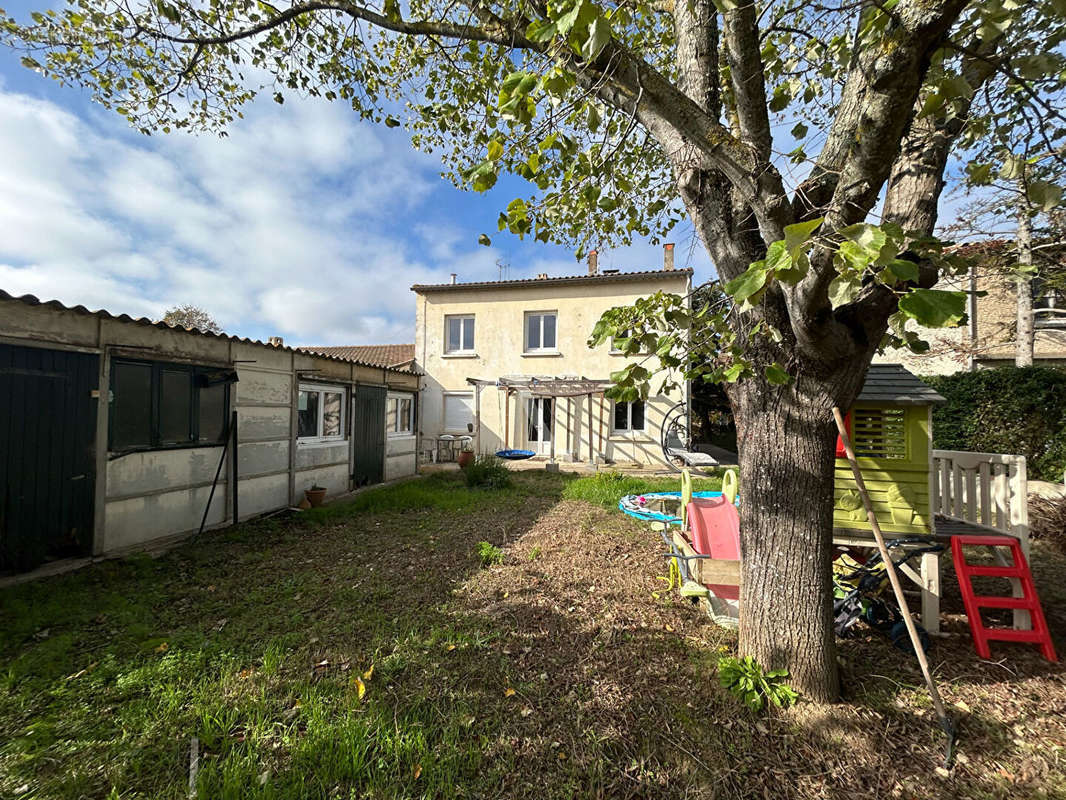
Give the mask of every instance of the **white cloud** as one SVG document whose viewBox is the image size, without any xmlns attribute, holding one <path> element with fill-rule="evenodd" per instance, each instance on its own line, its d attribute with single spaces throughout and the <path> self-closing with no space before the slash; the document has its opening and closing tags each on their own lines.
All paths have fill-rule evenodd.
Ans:
<svg viewBox="0 0 1066 800">
<path fill-rule="evenodd" d="M 410 284 L 446 282 L 451 271 L 465 281 L 499 278 L 497 260 L 511 261 L 510 278 L 582 273 L 585 267 L 557 248 L 502 239 L 489 248 L 476 244 L 476 228 L 485 221 L 467 219 L 450 186 L 438 178 L 438 159 L 412 151 L 405 136 L 361 122 L 341 105 L 308 100 L 254 104 L 226 138 L 178 134 L 145 138 L 131 133 L 117 116 L 87 110 L 80 116 L 56 104 L 3 89 L 0 85 L 0 289 L 157 319 L 168 306 L 189 302 L 206 308 L 229 332 L 260 338 L 276 334 L 299 343 L 347 344 L 413 341 L 414 302 Z M 661 248 L 649 245 L 601 254 L 601 265 L 629 270 L 661 267 Z M 679 267 L 687 264 L 687 245 L 677 237 Z M 695 265 L 709 273 L 706 255 L 696 247 Z"/>
</svg>

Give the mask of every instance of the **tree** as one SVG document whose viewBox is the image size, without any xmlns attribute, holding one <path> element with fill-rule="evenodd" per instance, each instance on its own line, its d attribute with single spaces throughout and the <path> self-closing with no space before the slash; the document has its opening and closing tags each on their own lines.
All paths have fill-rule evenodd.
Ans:
<svg viewBox="0 0 1066 800">
<path fill-rule="evenodd" d="M 169 308 L 162 318 L 162 322 L 172 326 L 198 330 L 202 332 L 221 334 L 223 329 L 208 312 L 201 308 L 190 304 L 185 304 Z"/>
<path fill-rule="evenodd" d="M 851 405 L 890 324 L 894 340 L 922 346 L 902 323 L 957 324 L 964 316 L 964 294 L 932 289 L 941 271 L 960 268 L 931 237 L 950 157 L 981 137 L 972 122 L 991 82 L 1011 86 L 1013 125 L 1042 116 L 1032 135 L 1063 136 L 1059 102 L 1064 0 L 1022 3 L 1017 0 L 770 0 L 757 6 L 751 0 L 411 0 L 301 0 L 279 7 L 263 0 L 149 0 L 77 0 L 65 10 L 39 13 L 27 24 L 4 22 L 8 42 L 22 49 L 26 66 L 83 86 L 145 132 L 224 128 L 257 91 L 245 72 L 272 75 L 275 100 L 292 91 L 349 103 L 356 113 L 389 126 L 408 125 L 416 147 L 442 152 L 450 180 L 486 192 L 506 172 L 528 180 L 530 189 L 500 212 L 497 228 L 542 241 L 625 244 L 637 236 L 659 237 L 686 216 L 704 243 L 732 300 L 730 307 L 703 313 L 700 324 L 721 338 L 720 353 L 710 360 L 684 332 L 693 318 L 682 301 L 663 296 L 643 304 L 629 321 L 634 347 L 652 346 L 666 369 L 727 383 L 741 449 L 742 598 L 741 650 L 768 666 L 789 668 L 793 684 L 813 700 L 832 700 L 838 691 L 830 592 L 834 430 L 830 408 Z M 617 374 L 617 397 L 645 394 L 652 370 L 638 364 Z M 598 324 L 595 341 L 625 330 L 617 317 Z M 1026 75 L 1003 66 L 1003 51 L 1025 61 Z M 866 222 L 881 201 L 880 224 Z"/>
</svg>

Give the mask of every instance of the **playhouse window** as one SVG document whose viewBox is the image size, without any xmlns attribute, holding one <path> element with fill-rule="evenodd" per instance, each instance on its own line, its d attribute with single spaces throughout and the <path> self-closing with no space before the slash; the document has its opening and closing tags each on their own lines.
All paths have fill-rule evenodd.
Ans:
<svg viewBox="0 0 1066 800">
<path fill-rule="evenodd" d="M 853 445 L 857 456 L 885 459 L 907 459 L 905 419 L 905 410 L 897 408 L 884 409 L 854 409 L 851 416 Z"/>
</svg>

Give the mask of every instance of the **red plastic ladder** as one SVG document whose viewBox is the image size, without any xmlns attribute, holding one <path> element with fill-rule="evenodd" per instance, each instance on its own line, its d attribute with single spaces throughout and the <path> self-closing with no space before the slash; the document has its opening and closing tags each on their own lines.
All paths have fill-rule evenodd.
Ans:
<svg viewBox="0 0 1066 800">
<path fill-rule="evenodd" d="M 1038 644 L 1044 658 L 1055 663 L 1057 659 L 1029 567 L 1017 539 L 1009 536 L 957 535 L 951 539 L 952 556 L 976 650 L 981 658 L 990 659 L 989 641 L 998 640 Z M 1031 619 L 1031 631 L 997 627 L 989 628 L 984 625 L 980 615 L 980 608 L 1021 609 L 1028 611 Z M 1022 597 L 983 596 L 974 594 L 971 578 L 975 576 L 986 576 L 1016 579 L 1021 583 Z M 966 546 L 1008 547 L 1011 553 L 1012 564 L 1008 566 L 974 565 L 967 563 L 963 548 Z"/>
</svg>

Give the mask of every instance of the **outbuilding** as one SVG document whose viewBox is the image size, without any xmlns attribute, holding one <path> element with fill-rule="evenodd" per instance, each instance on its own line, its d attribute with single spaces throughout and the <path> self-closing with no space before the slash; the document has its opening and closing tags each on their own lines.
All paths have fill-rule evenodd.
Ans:
<svg viewBox="0 0 1066 800">
<path fill-rule="evenodd" d="M 249 339 L 171 327 L 163 323 L 0 293 L 0 572 L 25 571 L 49 559 L 113 555 L 295 505 L 312 485 L 326 488 L 328 497 L 416 472 L 418 373 L 411 368 L 383 367 Z"/>
</svg>

